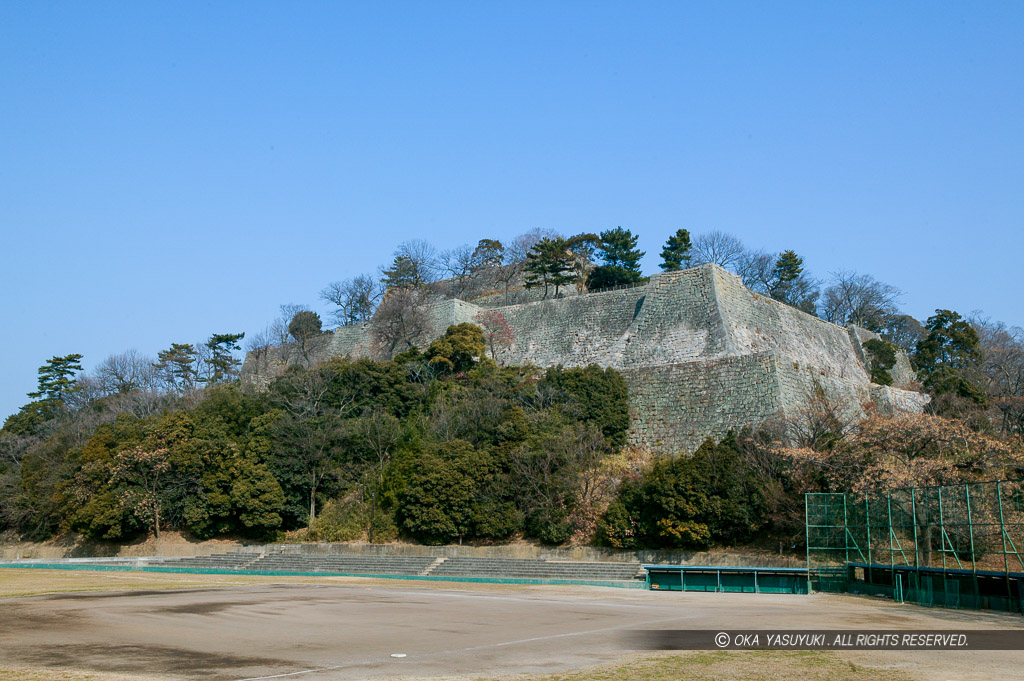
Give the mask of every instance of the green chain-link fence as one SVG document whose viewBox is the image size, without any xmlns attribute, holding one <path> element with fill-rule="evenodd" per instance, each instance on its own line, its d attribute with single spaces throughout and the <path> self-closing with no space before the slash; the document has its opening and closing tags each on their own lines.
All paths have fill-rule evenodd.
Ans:
<svg viewBox="0 0 1024 681">
<path fill-rule="evenodd" d="M 939 486 L 902 488 L 864 497 L 840 493 L 812 493 L 805 496 L 808 576 L 812 590 L 883 595 L 928 606 L 962 607 L 1022 612 L 1024 601 L 1024 481 L 992 481 Z"/>
</svg>

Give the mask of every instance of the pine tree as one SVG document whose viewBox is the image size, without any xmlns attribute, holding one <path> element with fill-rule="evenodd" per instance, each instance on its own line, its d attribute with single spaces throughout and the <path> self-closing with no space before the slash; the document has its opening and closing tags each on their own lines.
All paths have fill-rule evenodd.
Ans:
<svg viewBox="0 0 1024 681">
<path fill-rule="evenodd" d="M 679 229 L 674 235 L 669 237 L 661 253 L 663 260 L 659 267 L 665 271 L 677 271 L 688 267 L 691 259 L 691 241 L 689 232 L 684 229 Z"/>
<path fill-rule="evenodd" d="M 421 267 L 411 258 L 399 255 L 395 257 L 391 268 L 383 270 L 383 277 L 381 281 L 389 288 L 412 288 L 417 287 L 425 283 L 425 277 Z"/>
<path fill-rule="evenodd" d="M 198 354 L 193 344 L 186 344 L 172 343 L 171 347 L 158 353 L 158 360 L 153 366 L 162 374 L 167 384 L 177 389 L 184 390 L 189 390 L 195 387 L 198 379 L 198 374 L 196 363 Z"/>
<path fill-rule="evenodd" d="M 612 230 L 601 232 L 598 247 L 602 259 L 606 265 L 620 268 L 634 275 L 636 279 L 640 279 L 640 260 L 646 254 L 636 248 L 638 237 L 620 226 Z"/>
<path fill-rule="evenodd" d="M 979 337 L 973 326 L 954 311 L 938 309 L 926 322 L 926 328 L 929 332 L 928 336 L 917 343 L 914 357 L 915 367 L 926 388 L 934 394 L 954 394 L 980 404 L 984 404 L 985 396 L 969 377 L 971 368 L 983 358 L 979 345 Z"/>
<path fill-rule="evenodd" d="M 209 361 L 212 371 L 210 382 L 214 383 L 233 378 L 242 362 L 231 354 L 240 349 L 237 342 L 245 337 L 243 332 L 238 334 L 213 334 L 205 345 L 212 353 Z"/>
<path fill-rule="evenodd" d="M 67 396 L 76 390 L 75 373 L 82 370 L 80 362 L 82 354 L 71 354 L 63 357 L 54 356 L 38 369 L 38 391 L 27 394 L 30 398 L 53 402 L 64 402 Z"/>
<path fill-rule="evenodd" d="M 472 254 L 472 261 L 474 270 L 490 267 L 496 267 L 501 265 L 505 251 L 505 247 L 500 241 L 491 239 L 480 239 Z"/>
<path fill-rule="evenodd" d="M 804 260 L 792 250 L 788 250 L 779 254 L 771 271 L 769 280 L 766 284 L 767 292 L 772 298 L 812 314 L 816 314 L 817 299 L 819 294 L 817 281 L 805 275 L 802 266 Z"/>
<path fill-rule="evenodd" d="M 803 261 L 792 249 L 781 253 L 776 261 L 773 272 L 775 280 L 780 283 L 787 283 L 795 280 L 799 278 L 803 271 L 802 265 Z"/>
<path fill-rule="evenodd" d="M 554 286 L 554 295 L 557 296 L 559 288 L 570 283 L 575 280 L 574 267 L 574 254 L 569 250 L 570 244 L 564 237 L 556 237 L 544 239 L 536 244 L 527 256 L 525 285 L 527 289 L 543 286 L 545 290 L 544 297 L 548 295 L 549 286 Z"/>
<path fill-rule="evenodd" d="M 645 253 L 636 248 L 638 236 L 634 236 L 631 232 L 620 227 L 602 232 L 597 246 L 604 264 L 595 268 L 591 273 L 587 282 L 588 288 L 605 288 L 625 284 L 634 283 L 641 280 L 640 261 Z"/>
</svg>

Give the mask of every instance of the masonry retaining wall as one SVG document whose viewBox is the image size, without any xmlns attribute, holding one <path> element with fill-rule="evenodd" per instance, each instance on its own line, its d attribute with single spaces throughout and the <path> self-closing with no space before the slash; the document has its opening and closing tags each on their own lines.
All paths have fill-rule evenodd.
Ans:
<svg viewBox="0 0 1024 681">
<path fill-rule="evenodd" d="M 867 402 L 874 402 L 884 411 L 921 411 L 928 398 L 917 392 L 871 385 L 861 344 L 868 331 L 843 328 L 746 289 L 738 276 L 711 264 L 692 269 L 654 275 L 645 286 L 491 308 L 501 312 L 513 333 L 513 342 L 495 357 L 501 364 L 576 367 L 591 364 L 620 369 L 630 387 L 631 413 L 630 442 L 668 454 L 691 453 L 706 437 L 722 437 L 728 430 L 808 408 L 818 394 L 842 402 L 851 413 L 860 414 Z M 419 344 L 425 346 L 454 323 L 473 322 L 485 308 L 459 299 L 436 300 L 422 307 L 427 324 Z M 372 324 L 343 327 L 328 336 L 311 352 L 319 362 L 332 356 L 373 357 Z M 289 363 L 307 360 L 293 346 L 247 357 L 242 377 L 244 382 L 259 387 Z M 910 385 L 914 377 L 905 354 L 900 354 L 893 372 L 898 386 Z"/>
</svg>

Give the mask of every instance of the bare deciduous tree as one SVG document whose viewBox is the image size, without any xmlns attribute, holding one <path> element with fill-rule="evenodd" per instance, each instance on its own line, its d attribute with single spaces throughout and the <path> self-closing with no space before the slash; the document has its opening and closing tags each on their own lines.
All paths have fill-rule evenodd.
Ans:
<svg viewBox="0 0 1024 681">
<path fill-rule="evenodd" d="M 384 472 L 390 462 L 392 449 L 401 435 L 401 422 L 384 408 L 378 407 L 356 420 L 355 427 L 358 435 L 377 458 L 376 475 L 378 482 L 382 482 Z"/>
<path fill-rule="evenodd" d="M 215 370 L 212 361 L 212 350 L 203 342 L 193 343 L 196 352 L 195 359 L 196 375 L 199 383 L 208 384 L 212 382 Z"/>
<path fill-rule="evenodd" d="M 386 410 L 378 407 L 371 412 L 356 420 L 355 429 L 357 434 L 377 458 L 374 484 L 371 488 L 371 515 L 367 531 L 370 544 L 374 543 L 374 531 L 376 523 L 377 497 L 377 490 L 384 480 L 384 472 L 391 460 L 392 450 L 401 435 L 401 421 Z"/>
<path fill-rule="evenodd" d="M 786 438 L 797 446 L 819 452 L 828 451 L 847 438 L 854 430 L 860 418 L 857 405 L 849 403 L 839 396 L 829 394 L 819 382 L 815 381 L 806 396 L 807 402 L 803 408 L 790 414 L 785 422 L 785 430 Z"/>
<path fill-rule="evenodd" d="M 474 257 L 474 250 L 467 244 L 443 251 L 438 258 L 439 267 L 449 278 L 449 296 L 457 298 L 464 294 L 466 285 L 470 276 L 477 268 L 477 261 Z"/>
<path fill-rule="evenodd" d="M 280 316 L 273 320 L 264 331 L 254 337 L 262 336 L 261 340 L 265 343 L 264 348 L 282 348 L 281 360 L 286 363 L 291 359 L 293 354 L 292 350 L 297 350 L 297 344 L 289 330 L 289 324 L 299 312 L 309 310 L 308 306 L 292 303 L 280 305 Z"/>
<path fill-rule="evenodd" d="M 601 513 L 605 509 L 614 489 L 616 481 L 611 468 L 608 464 L 608 458 L 612 450 L 603 436 L 599 427 L 591 422 L 577 424 L 563 439 L 566 460 L 575 478 L 575 502 L 571 522 L 575 531 L 583 537 L 589 538 L 596 530 Z"/>
<path fill-rule="evenodd" d="M 744 250 L 737 260 L 735 267 L 736 272 L 741 278 L 745 286 L 749 289 L 766 296 L 771 296 L 776 279 L 774 271 L 777 256 L 762 250 Z"/>
<path fill-rule="evenodd" d="M 878 281 L 871 276 L 850 271 L 841 271 L 832 274 L 832 283 L 825 289 L 821 304 L 821 315 L 825 320 L 841 325 L 854 324 L 872 331 L 879 331 L 884 328 L 889 318 L 898 314 L 898 302 L 903 293 L 895 287 Z"/>
<path fill-rule="evenodd" d="M 426 328 L 427 321 L 421 307 L 423 293 L 418 289 L 403 288 L 390 290 L 383 298 L 374 316 L 371 332 L 374 344 L 382 357 L 391 357 L 417 344 Z"/>
<path fill-rule="evenodd" d="M 598 427 L 590 423 L 565 425 L 559 432 L 549 434 L 540 448 L 519 447 L 510 452 L 509 469 L 518 491 L 518 504 L 525 514 L 547 524 L 567 523 L 569 533 L 590 534 L 596 526 L 598 509 L 608 493 L 608 485 L 613 481 L 602 469 L 611 449 Z"/>
<path fill-rule="evenodd" d="M 746 250 L 742 242 L 735 236 L 719 231 L 713 231 L 699 235 L 693 242 L 692 249 L 691 266 L 712 263 L 728 269 L 735 270 L 740 264 Z"/>
<path fill-rule="evenodd" d="M 981 384 L 991 404 L 999 412 L 1000 428 L 1005 433 L 1024 437 L 1024 329 L 1017 327 L 1007 327 L 1004 323 L 974 318 L 970 320 L 978 335 L 983 359 L 980 364 Z"/>
<path fill-rule="evenodd" d="M 379 280 L 369 274 L 363 274 L 355 277 L 331 283 L 321 291 L 320 298 L 335 305 L 339 308 L 332 313 L 333 320 L 340 325 L 369 322 L 383 294 L 383 286 Z"/>
<path fill-rule="evenodd" d="M 158 378 L 153 367 L 154 361 L 151 357 L 141 355 L 136 349 L 130 349 L 122 353 L 111 355 L 98 364 L 94 371 L 96 379 L 102 392 L 109 395 L 127 393 L 138 390 L 155 390 L 158 384 Z"/>
<path fill-rule="evenodd" d="M 431 283 L 439 278 L 440 272 L 440 267 L 436 250 L 429 242 L 421 239 L 412 239 L 399 244 L 394 253 L 396 259 L 407 259 L 416 271 L 417 284 Z"/>
<path fill-rule="evenodd" d="M 515 335 L 503 314 L 495 310 L 484 310 L 473 319 L 484 329 L 484 337 L 490 351 L 492 359 L 500 365 L 499 354 L 510 347 L 515 342 Z"/>
<path fill-rule="evenodd" d="M 510 244 L 504 249 L 501 267 L 495 269 L 495 283 L 503 286 L 505 295 L 505 303 L 509 303 L 509 294 L 512 284 L 523 275 L 529 254 L 538 243 L 549 238 L 556 238 L 562 235 L 553 230 L 544 228 L 535 228 L 514 238 Z"/>
<path fill-rule="evenodd" d="M 96 367 L 92 375 L 85 376 L 79 381 L 82 389 L 76 397 L 83 407 L 97 399 L 104 398 L 106 406 L 112 414 L 130 413 L 139 418 L 144 418 L 155 413 L 166 404 L 168 398 L 162 390 L 166 387 L 154 365 L 154 360 L 132 349 L 125 352 L 109 356 Z"/>
<path fill-rule="evenodd" d="M 909 315 L 897 314 L 889 317 L 882 332 L 885 337 L 900 348 L 909 353 L 913 352 L 917 343 L 927 336 L 928 332 L 921 323 Z"/>
</svg>

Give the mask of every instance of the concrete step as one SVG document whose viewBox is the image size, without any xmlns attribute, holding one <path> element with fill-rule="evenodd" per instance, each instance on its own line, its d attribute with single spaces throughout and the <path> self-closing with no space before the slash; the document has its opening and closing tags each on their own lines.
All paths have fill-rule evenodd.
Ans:
<svg viewBox="0 0 1024 681">
<path fill-rule="evenodd" d="M 426 576 L 430 574 L 447 560 L 445 557 L 439 557 L 433 561 L 430 565 L 419 574 L 422 576 Z"/>
</svg>

